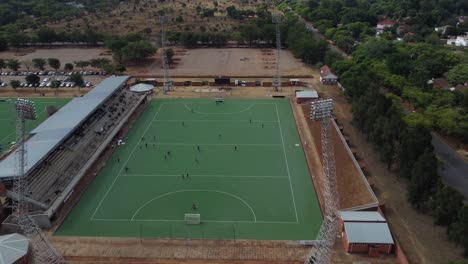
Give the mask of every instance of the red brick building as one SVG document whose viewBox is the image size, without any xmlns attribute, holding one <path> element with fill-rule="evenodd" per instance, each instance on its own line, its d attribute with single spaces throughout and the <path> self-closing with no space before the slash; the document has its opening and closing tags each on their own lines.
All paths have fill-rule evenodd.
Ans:
<svg viewBox="0 0 468 264">
<path fill-rule="evenodd" d="M 331 72 L 330 68 L 326 65 L 320 68 L 320 81 L 324 84 L 337 84 L 338 80 L 338 77 Z"/>
<path fill-rule="evenodd" d="M 314 100 L 318 100 L 319 98 L 317 91 L 313 90 L 303 90 L 299 91 L 296 91 L 296 97 L 295 95 L 296 102 L 297 104 L 301 104 L 307 102 L 313 101 Z"/>
<path fill-rule="evenodd" d="M 394 242 L 388 225 L 384 217 L 380 213 L 375 211 L 371 212 L 363 211 L 341 211 L 340 214 L 341 221 L 340 222 L 340 229 L 343 239 L 343 243 L 348 253 L 367 253 L 372 256 L 377 256 L 381 253 L 388 254 L 392 252 L 394 246 Z"/>
</svg>

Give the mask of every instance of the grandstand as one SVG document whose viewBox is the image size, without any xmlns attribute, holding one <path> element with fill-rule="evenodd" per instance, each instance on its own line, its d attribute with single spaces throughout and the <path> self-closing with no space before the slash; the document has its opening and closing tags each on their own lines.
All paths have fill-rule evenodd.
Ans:
<svg viewBox="0 0 468 264">
<path fill-rule="evenodd" d="M 109 77 L 85 96 L 74 99 L 41 124 L 30 133 L 26 145 L 28 152 L 25 174 L 27 184 L 25 198 L 29 203 L 32 216 L 39 225 L 46 228 L 51 226 L 51 220 L 73 192 L 75 187 L 101 153 L 108 147 L 124 125 L 139 106 L 146 102 L 146 95 L 137 95 L 123 88 L 129 77 Z M 9 190 L 16 170 L 15 168 L 16 152 L 12 152 L 0 162 L 0 180 Z M 7 195 L 13 199 L 19 195 L 8 190 Z M 4 222 L 8 227 L 13 222 L 9 216 Z"/>
</svg>

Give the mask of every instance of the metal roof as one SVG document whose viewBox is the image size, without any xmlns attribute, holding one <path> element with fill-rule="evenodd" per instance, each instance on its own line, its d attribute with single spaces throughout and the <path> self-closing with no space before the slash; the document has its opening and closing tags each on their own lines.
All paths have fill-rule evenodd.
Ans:
<svg viewBox="0 0 468 264">
<path fill-rule="evenodd" d="M 43 122 L 30 133 L 31 136 L 25 144 L 27 151 L 27 164 L 24 172 L 27 173 L 39 163 L 52 151 L 70 135 L 72 131 L 82 124 L 100 105 L 128 80 L 128 76 L 121 77 L 111 77 L 106 79 L 92 90 L 82 97 L 76 98 L 71 101 L 54 114 Z M 15 165 L 17 152 L 15 151 L 0 162 L 0 178 L 7 178 L 16 176 Z"/>
<path fill-rule="evenodd" d="M 340 218 L 345 222 L 349 221 L 352 222 L 386 222 L 386 220 L 379 212 L 375 211 L 340 211 L 339 214 Z"/>
<path fill-rule="evenodd" d="M 392 237 L 387 223 L 363 223 L 349 222 L 345 222 L 344 226 L 347 237 L 349 243 L 357 243 L 380 244 L 395 244 Z"/>
<path fill-rule="evenodd" d="M 296 97 L 299 98 L 318 98 L 318 94 L 317 91 L 313 90 L 303 90 L 301 91 L 297 91 L 296 93 Z"/>
<path fill-rule="evenodd" d="M 146 92 L 150 91 L 154 89 L 154 86 L 152 85 L 141 83 L 139 84 L 137 84 L 131 87 L 130 88 L 131 91 L 136 92 Z"/>
<path fill-rule="evenodd" d="M 7 235 L 0 236 L 0 264 L 12 264 L 19 260 L 27 254 L 29 245 L 29 240 L 25 237 L 16 233 Z"/>
</svg>

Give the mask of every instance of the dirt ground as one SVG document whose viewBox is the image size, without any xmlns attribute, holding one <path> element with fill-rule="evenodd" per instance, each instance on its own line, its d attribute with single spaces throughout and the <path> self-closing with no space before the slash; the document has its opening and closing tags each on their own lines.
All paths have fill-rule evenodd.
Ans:
<svg viewBox="0 0 468 264">
<path fill-rule="evenodd" d="M 354 208 L 364 209 L 371 208 L 375 208 L 378 206 L 378 202 L 371 190 L 360 168 L 353 163 L 352 156 L 347 150 L 344 143 L 341 139 L 335 126 L 331 123 L 329 128 L 331 141 L 333 144 L 335 159 L 335 166 L 340 209 L 347 210 Z M 308 118 L 303 121 L 307 121 L 307 128 L 311 133 L 311 138 L 309 141 L 313 142 L 314 149 L 316 149 L 312 155 L 318 155 L 321 160 L 321 122 L 314 122 Z M 310 105 L 306 104 L 301 107 L 297 106 L 302 111 L 306 117 L 310 111 Z M 319 186 L 322 186 L 322 182 Z"/>
<path fill-rule="evenodd" d="M 217 49 L 213 48 L 205 49 L 188 49 L 183 52 L 176 52 L 175 58 L 177 65 L 172 67 L 169 71 L 169 75 L 173 76 L 182 75 L 184 76 L 189 75 L 195 76 L 200 75 L 239 76 L 250 76 L 269 75 L 273 76 L 275 73 L 275 65 L 276 61 L 274 49 L 232 48 Z M 311 74 L 311 70 L 304 65 L 301 61 L 295 58 L 290 51 L 283 50 L 281 54 L 281 63 L 280 67 L 282 75 L 306 75 Z M 143 73 L 140 68 L 138 73 L 155 74 L 162 74 L 160 60 L 158 56 L 154 56 L 154 62 Z M 128 67 L 129 71 L 135 71 L 132 67 Z"/>
<path fill-rule="evenodd" d="M 357 130 L 351 123 L 352 117 L 351 106 L 345 99 L 340 89 L 336 86 L 325 86 L 318 83 L 318 71 L 314 73 L 314 82 L 321 96 L 325 98 L 333 98 L 335 102 L 335 114 L 338 119 L 338 123 L 344 127 L 344 133 L 349 136 L 351 144 L 357 150 L 357 154 L 361 157 L 371 175 L 370 179 L 374 184 L 374 189 L 380 201 L 385 203 L 385 214 L 390 224 L 392 232 L 400 243 L 411 263 L 444 264 L 451 260 L 462 259 L 462 248 L 449 241 L 446 232 L 446 228 L 433 225 L 433 218 L 427 215 L 420 213 L 410 206 L 407 200 L 407 181 L 398 178 L 397 173 L 388 171 L 385 164 L 380 160 L 379 155 L 370 143 L 368 143 L 364 135 Z"/>
</svg>

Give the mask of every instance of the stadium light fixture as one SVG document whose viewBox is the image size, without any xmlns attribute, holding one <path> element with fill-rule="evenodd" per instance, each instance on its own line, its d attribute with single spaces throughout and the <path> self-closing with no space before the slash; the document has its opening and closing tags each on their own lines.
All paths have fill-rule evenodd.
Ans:
<svg viewBox="0 0 468 264">
<path fill-rule="evenodd" d="M 34 102 L 30 100 L 18 98 L 16 102 L 16 107 L 17 113 L 18 113 L 22 114 L 25 119 L 32 120 L 36 120 L 37 118 L 37 113 Z"/>
<path fill-rule="evenodd" d="M 317 121 L 332 117 L 333 113 L 334 105 L 334 103 L 332 99 L 327 99 L 323 100 L 320 100 L 311 102 L 311 107 L 310 118 L 313 120 Z"/>
</svg>

